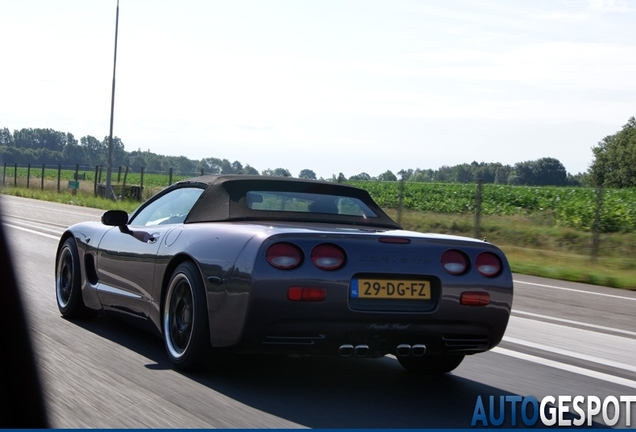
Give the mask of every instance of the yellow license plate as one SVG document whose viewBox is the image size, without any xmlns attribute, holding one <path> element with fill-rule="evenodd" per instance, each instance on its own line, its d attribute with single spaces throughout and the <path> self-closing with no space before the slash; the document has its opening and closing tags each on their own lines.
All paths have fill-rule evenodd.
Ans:
<svg viewBox="0 0 636 432">
<path fill-rule="evenodd" d="M 417 280 L 393 280 L 371 279 L 352 279 L 350 287 L 350 298 L 394 299 L 415 300 L 427 300 L 431 299 L 431 290 L 429 281 Z"/>
</svg>

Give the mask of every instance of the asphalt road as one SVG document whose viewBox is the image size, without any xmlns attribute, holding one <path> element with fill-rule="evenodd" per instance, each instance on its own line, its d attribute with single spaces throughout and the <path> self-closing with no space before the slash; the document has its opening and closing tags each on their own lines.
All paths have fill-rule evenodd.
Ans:
<svg viewBox="0 0 636 432">
<path fill-rule="evenodd" d="M 222 373 L 185 374 L 170 369 L 160 338 L 102 315 L 90 321 L 74 322 L 61 318 L 54 297 L 54 255 L 59 236 L 70 223 L 99 218 L 102 211 L 0 195 L 0 208 L 4 214 L 5 233 L 10 241 L 41 374 L 51 426 L 57 428 L 413 428 L 447 427 L 469 428 L 477 411 L 477 426 L 492 426 L 499 416 L 500 396 L 504 396 L 504 426 L 544 425 L 540 420 L 523 422 L 521 402 L 526 402 L 525 420 L 533 416 L 531 395 L 540 403 L 545 396 L 583 396 L 587 423 L 587 405 L 595 395 L 605 408 L 608 425 L 636 428 L 636 292 L 516 275 L 513 314 L 503 343 L 492 351 L 467 358 L 455 372 L 439 378 L 415 378 L 404 371 L 394 358 L 372 359 L 307 359 L 252 357 L 243 359 Z M 571 402 L 561 398 L 564 423 L 576 419 Z M 603 409 L 593 417 L 593 426 L 604 427 Z M 618 399 L 618 415 L 614 424 L 615 413 L 612 396 Z M 620 402 L 620 396 L 633 396 L 634 403 Z"/>
</svg>

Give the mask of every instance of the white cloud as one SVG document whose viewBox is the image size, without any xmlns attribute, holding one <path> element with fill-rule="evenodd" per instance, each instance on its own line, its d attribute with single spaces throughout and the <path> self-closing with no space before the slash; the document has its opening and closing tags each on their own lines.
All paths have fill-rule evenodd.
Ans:
<svg viewBox="0 0 636 432">
<path fill-rule="evenodd" d="M 634 8 L 630 6 L 629 2 L 622 0 L 587 0 L 589 10 L 596 12 L 605 13 L 617 12 L 619 13 L 634 12 Z"/>
</svg>

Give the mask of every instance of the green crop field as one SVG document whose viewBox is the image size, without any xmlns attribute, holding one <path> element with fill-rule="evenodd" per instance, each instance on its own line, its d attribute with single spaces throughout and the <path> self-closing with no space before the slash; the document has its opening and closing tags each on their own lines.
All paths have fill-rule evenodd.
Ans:
<svg viewBox="0 0 636 432">
<path fill-rule="evenodd" d="M 501 185 L 485 184 L 482 191 L 481 214 L 490 216 L 541 215 L 554 220 L 555 225 L 588 231 L 592 228 L 598 200 L 595 190 L 590 188 L 505 186 Z M 409 210 L 448 214 L 468 214 L 476 212 L 476 184 L 453 184 L 404 182 L 403 187 L 402 208 Z M 606 232 L 636 232 L 636 189 L 604 189 L 602 193 L 602 204 L 600 212 L 600 230 Z M 398 208 L 400 201 L 400 182 L 348 182 L 351 184 L 367 190 L 382 208 Z"/>
</svg>

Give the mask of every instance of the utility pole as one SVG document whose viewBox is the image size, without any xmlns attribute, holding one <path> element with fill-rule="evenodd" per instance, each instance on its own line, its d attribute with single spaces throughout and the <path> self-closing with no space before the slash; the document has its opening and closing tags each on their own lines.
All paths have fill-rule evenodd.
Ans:
<svg viewBox="0 0 636 432">
<path fill-rule="evenodd" d="M 112 194 L 111 180 L 112 172 L 113 135 L 114 108 L 115 96 L 115 80 L 116 70 L 117 48 L 118 25 L 119 7 L 119 0 L 117 0 L 116 19 L 114 54 L 113 71 L 112 88 L 111 103 L 110 122 L 110 128 L 108 150 L 106 182 L 105 198 L 112 199 L 116 198 Z"/>
</svg>

